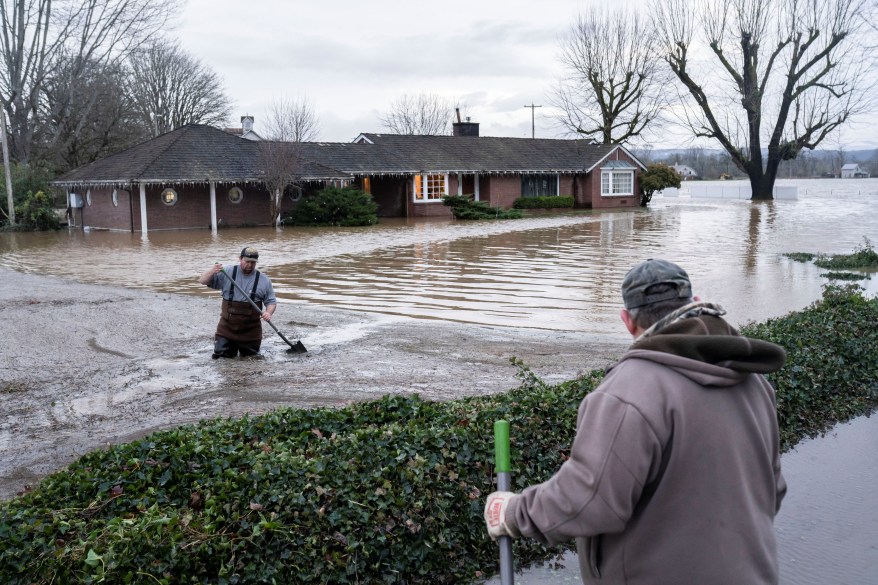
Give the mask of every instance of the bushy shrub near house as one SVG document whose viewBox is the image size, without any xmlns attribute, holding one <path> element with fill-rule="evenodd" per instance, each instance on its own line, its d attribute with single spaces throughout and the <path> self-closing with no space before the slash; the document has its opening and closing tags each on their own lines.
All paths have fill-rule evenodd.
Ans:
<svg viewBox="0 0 878 585">
<path fill-rule="evenodd" d="M 645 171 L 640 174 L 639 180 L 639 184 L 641 192 L 640 205 L 644 207 L 648 205 L 654 193 L 670 187 L 680 188 L 681 184 L 681 177 L 672 167 L 659 163 L 649 165 Z"/>
<path fill-rule="evenodd" d="M 313 195 L 304 196 L 295 209 L 283 219 L 283 223 L 295 225 L 320 226 L 358 226 L 373 225 L 378 222 L 377 213 L 377 207 L 370 194 L 359 190 L 333 187 L 324 189 Z"/>
<path fill-rule="evenodd" d="M 513 490 L 547 479 L 569 454 L 579 401 L 599 383 L 603 374 L 597 371 L 555 386 L 544 383 L 518 361 L 521 387 L 501 394 L 436 403 L 413 397 L 388 397 L 339 409 L 280 409 L 261 416 L 208 421 L 154 434 L 143 439 L 86 455 L 64 471 L 47 477 L 33 492 L 0 505 L 0 582 L 10 585 L 38 583 L 345 583 L 466 584 L 478 581 L 496 571 L 496 548 L 485 532 L 482 516 L 485 495 L 493 489 L 493 421 L 504 417 L 512 426 Z M 876 409 L 878 398 L 878 298 L 866 299 L 858 287 L 827 287 L 822 300 L 802 311 L 743 328 L 746 334 L 782 344 L 789 352 L 786 366 L 770 378 L 777 390 L 778 414 L 784 450 L 834 424 Z M 515 558 L 520 567 L 563 551 L 525 539 L 515 542 Z"/>
<path fill-rule="evenodd" d="M 488 219 L 517 219 L 523 217 L 522 211 L 514 209 L 507 210 L 497 207 L 492 207 L 486 202 L 473 200 L 467 196 L 444 196 L 443 201 L 444 205 L 451 207 L 452 214 L 455 219 L 473 220 Z"/>
<path fill-rule="evenodd" d="M 38 164 L 24 165 L 16 163 L 11 163 L 11 180 L 14 199 L 13 203 L 16 208 L 16 214 L 19 206 L 24 204 L 28 197 L 40 192 L 46 194 L 50 193 L 48 182 L 52 177 L 51 173 L 45 168 Z M 6 189 L 5 172 L 4 166 L 0 163 L 0 226 L 6 225 L 8 221 L 8 198 Z M 35 229 L 30 226 L 24 229 Z M 16 215 L 16 222 L 20 219 Z M 49 196 L 50 203 L 53 198 Z"/>
<path fill-rule="evenodd" d="M 17 227 L 24 230 L 36 231 L 60 229 L 60 222 L 54 210 L 54 203 L 53 198 L 48 195 L 43 191 L 38 191 L 35 193 L 28 192 L 23 201 L 15 206 L 16 218 Z"/>
<path fill-rule="evenodd" d="M 522 197 L 515 200 L 512 206 L 517 209 L 545 209 L 574 208 L 574 200 L 573 196 L 540 196 L 538 197 Z"/>
</svg>

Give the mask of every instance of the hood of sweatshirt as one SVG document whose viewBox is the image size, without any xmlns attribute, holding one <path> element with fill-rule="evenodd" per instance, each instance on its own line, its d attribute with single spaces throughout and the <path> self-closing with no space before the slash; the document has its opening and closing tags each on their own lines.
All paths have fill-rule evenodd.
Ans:
<svg viewBox="0 0 878 585">
<path fill-rule="evenodd" d="M 670 321 L 659 329 L 652 330 L 637 339 L 619 363 L 631 359 L 647 359 L 669 367 L 705 386 L 731 386 L 750 374 L 765 374 L 779 370 L 785 362 L 786 354 L 783 348 L 773 343 L 742 336 L 713 310 L 702 312 L 688 305 L 685 318 Z"/>
</svg>

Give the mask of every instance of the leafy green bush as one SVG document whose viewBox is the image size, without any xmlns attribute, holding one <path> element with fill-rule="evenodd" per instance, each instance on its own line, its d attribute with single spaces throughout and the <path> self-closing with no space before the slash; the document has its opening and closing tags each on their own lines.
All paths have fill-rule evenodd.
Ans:
<svg viewBox="0 0 878 585">
<path fill-rule="evenodd" d="M 870 280 L 871 276 L 867 274 L 846 272 L 831 271 L 820 275 L 831 280 L 858 281 L 861 280 Z"/>
<path fill-rule="evenodd" d="M 742 333 L 779 344 L 787 350 L 788 358 L 785 367 L 769 377 L 777 392 L 778 416 L 784 450 L 790 448 L 803 438 L 816 435 L 834 424 L 871 411 L 878 405 L 878 326 L 878 298 L 864 298 L 859 285 L 826 285 L 822 299 L 806 309 L 780 318 L 742 328 Z"/>
<path fill-rule="evenodd" d="M 141 440 L 85 455 L 66 470 L 48 477 L 32 492 L 0 505 L 0 582 L 15 585 L 38 583 L 408 583 L 466 584 L 480 580 L 496 571 L 496 547 L 486 536 L 481 515 L 485 497 L 493 488 L 492 425 L 499 417 L 511 421 L 514 490 L 547 479 L 564 461 L 572 440 L 578 404 L 603 378 L 597 371 L 558 385 L 548 385 L 516 360 L 522 386 L 501 394 L 436 403 L 413 397 L 390 396 L 340 409 L 280 409 L 261 416 L 208 421 L 154 434 Z M 777 389 L 778 414 L 784 449 L 841 421 L 877 408 L 878 395 L 878 300 L 864 298 L 859 287 L 826 287 L 823 299 L 801 312 L 743 328 L 746 334 L 780 343 L 790 354 L 784 369 L 769 377 Z M 562 551 L 525 538 L 514 543 L 519 567 L 550 558 Z"/>
<path fill-rule="evenodd" d="M 39 164 L 23 165 L 12 162 L 11 167 L 13 198 L 13 203 L 16 209 L 33 193 L 50 193 L 48 182 L 52 177 L 51 172 Z M 8 201 L 4 167 L 0 163 L 0 225 L 8 224 Z M 19 218 L 15 217 L 17 224 Z"/>
<path fill-rule="evenodd" d="M 34 193 L 29 192 L 23 202 L 15 207 L 16 215 L 16 222 L 22 229 L 31 230 L 47 230 L 60 228 L 60 222 L 54 210 L 54 203 L 52 198 L 42 191 Z"/>
<path fill-rule="evenodd" d="M 643 207 L 647 206 L 655 192 L 671 187 L 680 188 L 681 184 L 681 177 L 672 167 L 659 163 L 649 165 L 645 171 L 640 174 L 639 183 L 641 194 L 640 205 Z"/>
<path fill-rule="evenodd" d="M 872 268 L 878 268 L 878 255 L 868 237 L 864 237 L 864 243 L 856 248 L 852 254 L 840 254 L 827 257 L 823 256 L 816 259 L 813 263 L 819 267 L 831 269 Z"/>
<path fill-rule="evenodd" d="M 795 252 L 791 253 L 784 253 L 783 256 L 797 262 L 803 262 L 801 263 L 812 261 L 816 256 L 815 254 L 802 252 Z"/>
<path fill-rule="evenodd" d="M 313 195 L 303 197 L 296 208 L 284 219 L 284 223 L 296 225 L 325 226 L 358 226 L 373 225 L 378 222 L 377 213 L 377 207 L 370 194 L 360 190 L 331 187 L 323 190 Z"/>
<path fill-rule="evenodd" d="M 543 209 L 570 208 L 574 208 L 574 200 L 573 196 L 541 196 L 537 197 L 521 197 L 515 200 L 512 206 L 516 209 Z"/>
<path fill-rule="evenodd" d="M 488 219 L 517 219 L 523 217 L 522 211 L 515 209 L 505 210 L 498 207 L 491 207 L 488 203 L 481 201 L 475 201 L 466 196 L 446 196 L 442 198 L 444 205 L 451 207 L 452 215 L 457 219 L 473 220 Z"/>
</svg>

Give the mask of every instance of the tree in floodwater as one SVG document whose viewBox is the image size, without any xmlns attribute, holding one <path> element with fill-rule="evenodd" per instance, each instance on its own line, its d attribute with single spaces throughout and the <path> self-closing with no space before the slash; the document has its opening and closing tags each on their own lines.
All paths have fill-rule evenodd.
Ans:
<svg viewBox="0 0 878 585">
<path fill-rule="evenodd" d="M 649 22 L 638 14 L 622 9 L 593 8 L 580 15 L 560 43 L 560 59 L 567 73 L 555 89 L 551 98 L 552 104 L 562 112 L 558 119 L 559 123 L 570 132 L 591 137 L 601 144 L 623 143 L 642 136 L 648 127 L 659 122 L 662 109 L 666 101 L 664 86 L 669 79 L 657 50 L 657 38 Z"/>
<path fill-rule="evenodd" d="M 861 0 L 669 0 L 652 0 L 651 7 L 656 29 L 661 36 L 665 61 L 685 88 L 684 96 L 690 99 L 680 107 L 680 113 L 696 136 L 716 139 L 729 154 L 735 166 L 749 177 L 753 199 L 773 199 L 773 189 L 781 162 L 795 159 L 803 149 L 813 149 L 848 121 L 869 108 L 875 79 L 875 60 L 864 50 L 865 22 L 860 11 Z"/>
</svg>

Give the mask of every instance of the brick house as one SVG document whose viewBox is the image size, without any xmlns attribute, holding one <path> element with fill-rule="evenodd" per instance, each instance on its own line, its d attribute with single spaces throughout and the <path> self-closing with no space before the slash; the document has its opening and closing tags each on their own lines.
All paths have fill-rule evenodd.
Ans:
<svg viewBox="0 0 878 585">
<path fill-rule="evenodd" d="M 646 168 L 623 146 L 594 144 L 579 140 L 478 137 L 478 123 L 457 122 L 452 136 L 362 134 L 352 143 L 302 143 L 296 146 L 300 186 L 283 195 L 282 211 L 290 211 L 301 197 L 330 184 L 356 187 L 371 193 L 379 208 L 379 215 L 387 217 L 450 217 L 450 209 L 441 203 L 445 194 L 467 195 L 496 207 L 510 208 L 518 197 L 572 195 L 577 208 L 635 207 L 639 205 L 639 173 Z M 248 140 L 208 126 L 188 125 L 63 175 L 51 183 L 68 190 L 73 225 L 129 231 L 204 228 L 271 224 L 269 193 L 264 184 L 259 141 Z"/>
</svg>

